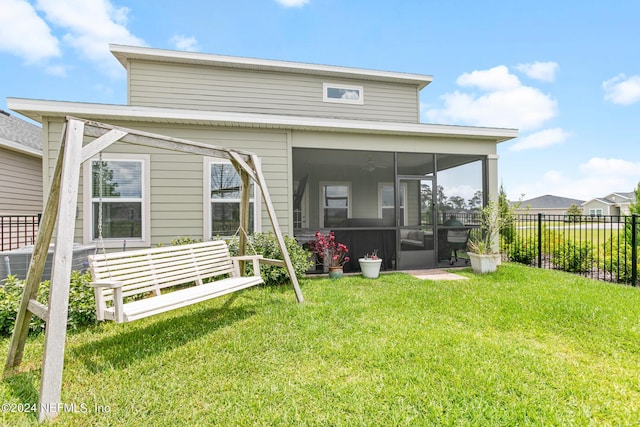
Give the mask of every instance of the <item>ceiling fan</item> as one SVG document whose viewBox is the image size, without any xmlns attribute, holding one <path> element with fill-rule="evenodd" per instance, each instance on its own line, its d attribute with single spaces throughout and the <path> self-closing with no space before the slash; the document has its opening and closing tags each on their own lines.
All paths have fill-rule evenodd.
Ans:
<svg viewBox="0 0 640 427">
<path fill-rule="evenodd" d="M 377 169 L 388 168 L 389 166 L 388 164 L 384 163 L 375 162 L 372 155 L 370 153 L 366 164 L 362 169 L 370 173 L 375 171 Z"/>
</svg>

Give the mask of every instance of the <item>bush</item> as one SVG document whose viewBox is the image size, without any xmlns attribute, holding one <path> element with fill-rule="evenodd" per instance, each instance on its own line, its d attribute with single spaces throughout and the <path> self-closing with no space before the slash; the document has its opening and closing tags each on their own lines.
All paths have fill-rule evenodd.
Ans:
<svg viewBox="0 0 640 427">
<path fill-rule="evenodd" d="M 593 245 L 589 242 L 582 242 L 562 239 L 553 249 L 551 259 L 552 263 L 559 269 L 569 272 L 579 273 L 589 271 L 593 266 L 594 256 L 593 252 L 594 250 Z"/>
<path fill-rule="evenodd" d="M 81 273 L 77 271 L 72 271 L 70 284 L 69 307 L 67 326 L 70 329 L 77 329 L 84 326 L 96 323 L 94 290 L 89 284 L 91 280 L 90 273 Z M 25 280 L 19 280 L 16 276 L 10 275 L 0 285 L 0 336 L 10 336 L 14 327 L 25 284 Z M 40 284 L 36 298 L 41 303 L 48 305 L 50 285 L 49 280 Z M 30 325 L 30 332 L 37 333 L 44 330 L 45 322 L 33 315 Z"/>
<path fill-rule="evenodd" d="M 536 261 L 538 253 L 537 242 L 537 237 L 536 235 L 524 237 L 516 234 L 515 235 L 511 243 L 505 245 L 508 258 L 511 261 L 528 265 L 532 265 Z"/>
<path fill-rule="evenodd" d="M 255 233 L 249 236 L 248 253 L 255 253 L 263 255 L 266 258 L 283 259 L 275 234 L 271 232 L 267 233 Z M 309 259 L 311 253 L 299 245 L 294 237 L 286 236 L 284 238 L 286 247 L 290 257 L 296 276 L 299 278 L 303 276 L 313 264 Z M 287 283 L 290 281 L 286 268 L 262 264 L 261 267 L 261 274 L 266 284 L 271 285 L 275 285 Z M 234 256 L 238 254 L 239 237 L 234 238 L 227 240 L 231 255 Z M 246 263 L 246 270 L 247 274 L 253 274 L 251 263 Z"/>
<path fill-rule="evenodd" d="M 629 242 L 625 238 L 623 234 L 613 236 L 602 245 L 602 254 L 600 264 L 600 268 L 616 277 L 619 282 L 629 282 L 632 277 L 632 248 Z M 635 261 L 640 269 L 640 259 Z"/>
</svg>

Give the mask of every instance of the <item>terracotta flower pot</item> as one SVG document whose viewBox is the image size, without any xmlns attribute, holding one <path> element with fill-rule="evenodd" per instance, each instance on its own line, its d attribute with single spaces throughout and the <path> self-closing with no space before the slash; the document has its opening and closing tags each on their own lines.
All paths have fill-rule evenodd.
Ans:
<svg viewBox="0 0 640 427">
<path fill-rule="evenodd" d="M 341 266 L 338 266 L 334 267 L 329 267 L 329 277 L 332 279 L 338 279 L 343 277 L 343 267 Z"/>
</svg>

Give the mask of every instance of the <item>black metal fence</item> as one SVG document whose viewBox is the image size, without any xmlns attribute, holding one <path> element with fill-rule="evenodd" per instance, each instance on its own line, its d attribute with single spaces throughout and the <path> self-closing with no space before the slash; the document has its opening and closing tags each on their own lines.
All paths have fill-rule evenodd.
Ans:
<svg viewBox="0 0 640 427">
<path fill-rule="evenodd" d="M 36 215 L 0 215 L 0 251 L 7 251 L 19 248 L 26 245 L 34 244 L 36 239 L 37 234 L 41 218 L 41 214 Z"/>
<path fill-rule="evenodd" d="M 557 269 L 600 280 L 637 285 L 638 281 L 638 231 L 638 216 L 602 216 L 526 214 L 514 216 L 512 221 L 508 222 L 501 231 L 501 252 L 509 261 L 521 263 L 540 268 Z"/>
</svg>

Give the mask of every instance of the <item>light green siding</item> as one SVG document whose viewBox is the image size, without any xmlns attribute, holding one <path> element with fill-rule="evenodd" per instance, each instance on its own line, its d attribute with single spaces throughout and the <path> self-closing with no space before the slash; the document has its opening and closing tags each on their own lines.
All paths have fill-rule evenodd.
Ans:
<svg viewBox="0 0 640 427">
<path fill-rule="evenodd" d="M 151 188 L 150 210 L 151 224 L 151 245 L 167 244 L 176 237 L 187 236 L 199 239 L 203 238 L 204 220 L 204 179 L 203 158 L 199 156 L 117 142 L 104 151 L 110 153 L 141 153 L 150 154 L 151 160 L 150 170 Z M 110 124 L 196 141 L 227 148 L 235 148 L 253 152 L 261 158 L 262 168 L 281 229 L 285 235 L 291 234 L 290 225 L 289 200 L 291 200 L 291 186 L 287 166 L 290 162 L 287 135 L 286 131 L 261 131 L 241 129 L 215 128 L 204 126 L 159 125 L 121 122 L 112 122 Z M 49 123 L 49 151 L 49 175 L 53 172 L 63 122 L 56 120 Z M 79 192 L 78 218 L 76 224 L 76 242 L 83 243 L 83 193 L 82 177 Z M 269 231 L 271 227 L 267 212 L 263 209 L 262 225 L 264 231 Z"/>
<path fill-rule="evenodd" d="M 419 122 L 418 93 L 417 86 L 409 84 L 396 84 L 366 80 L 334 78 L 294 73 L 233 69 L 191 64 L 182 64 L 132 60 L 129 65 L 129 105 L 147 106 L 214 111 L 255 113 L 369 120 L 378 120 L 415 123 Z M 364 86 L 364 105 L 358 105 L 323 102 L 323 83 Z"/>
</svg>

